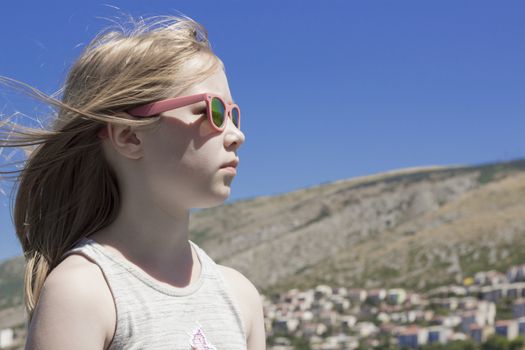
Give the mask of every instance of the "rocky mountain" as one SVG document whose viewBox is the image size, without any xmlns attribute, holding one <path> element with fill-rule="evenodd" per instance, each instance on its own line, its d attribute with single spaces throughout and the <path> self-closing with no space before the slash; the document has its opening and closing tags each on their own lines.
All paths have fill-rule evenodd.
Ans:
<svg viewBox="0 0 525 350">
<path fill-rule="evenodd" d="M 400 286 L 422 289 L 449 282 L 461 282 L 463 278 L 481 269 L 503 268 L 513 263 L 525 262 L 525 159 L 510 162 L 461 167 L 439 167 L 408 169 L 321 185 L 277 196 L 261 197 L 195 213 L 191 228 L 194 238 L 219 263 L 234 267 L 246 275 L 264 292 L 280 291 L 295 287 L 306 288 L 321 283 L 343 285 L 349 287 Z"/>
<path fill-rule="evenodd" d="M 275 196 L 262 196 L 192 213 L 189 238 L 198 243 L 217 262 L 237 269 L 251 280 L 265 294 L 295 288 L 307 288 L 322 283 L 352 287 L 404 287 L 423 289 L 450 282 L 462 283 L 462 279 L 482 269 L 503 269 L 512 264 L 525 263 L 525 159 L 508 162 L 470 166 L 413 168 L 329 183 Z M 0 263 L 0 310 L 20 305 L 23 274 L 22 257 Z"/>
</svg>

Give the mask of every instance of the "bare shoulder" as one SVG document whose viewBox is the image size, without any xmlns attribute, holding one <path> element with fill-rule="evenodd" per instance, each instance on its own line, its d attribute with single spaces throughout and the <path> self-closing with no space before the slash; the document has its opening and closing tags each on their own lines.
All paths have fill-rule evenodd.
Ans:
<svg viewBox="0 0 525 350">
<path fill-rule="evenodd" d="M 253 283 L 241 273 L 233 268 L 217 264 L 225 280 L 228 285 L 241 309 L 241 313 L 243 317 L 248 344 L 248 350 L 257 349 L 264 349 L 265 339 L 264 321 L 262 301 L 261 297 L 257 289 Z"/>
<path fill-rule="evenodd" d="M 112 338 L 116 319 L 116 314 L 112 296 L 101 270 L 98 266 L 81 255 L 73 254 L 63 260 L 58 266 L 54 268 L 45 280 L 29 329 L 26 349 L 79 349 L 83 350 L 94 349 L 101 350 L 107 347 Z"/>
<path fill-rule="evenodd" d="M 233 268 L 226 266 L 217 264 L 220 270 L 230 286 L 234 289 L 238 290 L 244 297 L 251 298 L 260 298 L 259 292 L 252 282 L 241 273 Z"/>
</svg>

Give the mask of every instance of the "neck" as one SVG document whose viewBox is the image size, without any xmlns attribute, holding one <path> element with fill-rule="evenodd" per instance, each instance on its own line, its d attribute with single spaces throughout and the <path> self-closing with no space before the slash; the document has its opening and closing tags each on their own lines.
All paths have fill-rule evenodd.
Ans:
<svg viewBox="0 0 525 350">
<path fill-rule="evenodd" d="M 147 203 L 143 201 L 123 202 L 116 220 L 109 226 L 90 236 L 96 241 L 113 249 L 154 277 L 174 284 L 185 285 L 200 268 L 199 262 L 188 241 L 189 221 L 190 209 L 173 210 L 169 213 L 157 207 L 152 203 Z"/>
</svg>

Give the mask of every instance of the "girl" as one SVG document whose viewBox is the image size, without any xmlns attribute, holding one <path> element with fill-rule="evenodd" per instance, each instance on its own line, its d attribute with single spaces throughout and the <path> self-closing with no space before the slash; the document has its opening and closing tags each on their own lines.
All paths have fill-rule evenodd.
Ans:
<svg viewBox="0 0 525 350">
<path fill-rule="evenodd" d="M 6 121 L 2 125 L 10 127 L 1 141 L 4 147 L 28 147 L 36 145 L 20 173 L 14 213 L 15 228 L 26 258 L 25 301 L 29 317 L 26 349 L 52 350 L 125 349 L 245 349 L 256 350 L 265 348 L 263 312 L 260 296 L 252 283 L 236 270 L 216 264 L 203 250 L 188 238 L 190 209 L 215 207 L 227 200 L 239 160 L 236 152 L 246 139 L 240 127 L 241 112 L 230 92 L 223 63 L 212 51 L 205 27 L 186 16 L 164 16 L 143 20 L 127 33 L 123 28 L 100 34 L 89 44 L 69 71 L 61 100 L 53 99 L 32 88 L 33 95 L 59 108 L 50 131 L 32 129 Z M 1 82 L 23 89 L 26 85 L 2 76 Z"/>
</svg>

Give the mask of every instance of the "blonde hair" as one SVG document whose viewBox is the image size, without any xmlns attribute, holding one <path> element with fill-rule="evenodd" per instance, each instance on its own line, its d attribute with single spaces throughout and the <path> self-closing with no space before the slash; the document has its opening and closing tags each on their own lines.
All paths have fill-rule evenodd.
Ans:
<svg viewBox="0 0 525 350">
<path fill-rule="evenodd" d="M 123 112 L 132 107 L 157 100 L 175 96 L 189 87 L 211 75 L 219 68 L 224 69 L 223 63 L 212 51 L 205 27 L 186 16 L 156 16 L 136 21 L 130 16 L 131 29 L 127 30 L 121 25 L 110 27 L 98 34 L 86 47 L 70 69 L 63 87 L 62 99 L 56 99 L 16 80 L 0 76 L 0 83 L 22 91 L 56 108 L 50 128 L 31 128 L 6 120 L 1 122 L 0 147 L 32 148 L 21 170 L 0 172 L 0 174 L 17 173 L 18 188 L 14 208 L 14 221 L 16 233 L 21 243 L 26 261 L 24 285 L 24 300 L 30 322 L 46 277 L 60 263 L 62 255 L 83 237 L 87 236 L 110 224 L 115 219 L 120 203 L 119 188 L 116 175 L 103 155 L 101 141 L 96 134 L 108 123 L 141 127 L 158 125 L 159 117 L 135 118 Z M 189 60 L 202 53 L 207 59 L 197 72 L 185 72 L 182 67 Z"/>
</svg>

